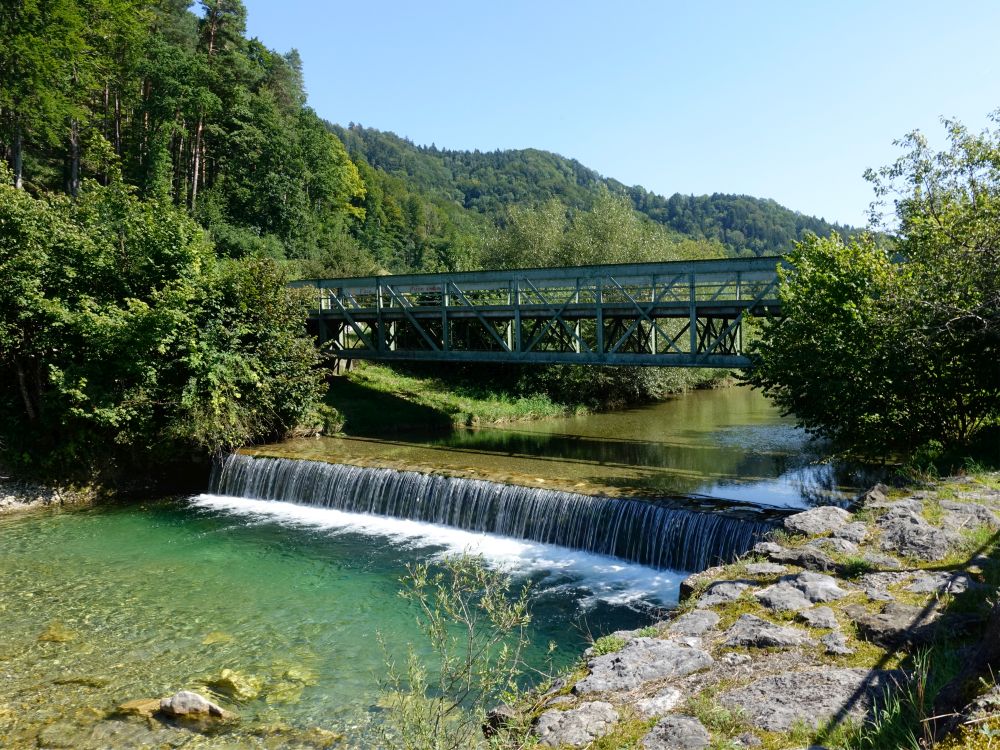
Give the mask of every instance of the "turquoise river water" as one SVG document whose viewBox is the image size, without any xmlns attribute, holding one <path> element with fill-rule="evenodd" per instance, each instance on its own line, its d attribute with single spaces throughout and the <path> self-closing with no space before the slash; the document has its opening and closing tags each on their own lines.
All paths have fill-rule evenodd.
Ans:
<svg viewBox="0 0 1000 750">
<path fill-rule="evenodd" d="M 306 732 L 320 726 L 358 739 L 378 716 L 385 656 L 377 641 L 380 635 L 393 657 L 403 657 L 408 643 L 428 658 L 413 606 L 397 595 L 408 565 L 450 552 L 473 551 L 534 585 L 530 661 L 537 666 L 565 666 L 577 658 L 589 637 L 647 624 L 675 603 L 683 572 L 657 569 L 571 549 L 416 522 L 303 505 L 205 494 L 196 497 L 81 510 L 32 512 L 0 519 L 0 747 L 36 746 L 41 737 L 66 737 L 66 747 L 102 746 L 96 738 L 111 732 L 108 714 L 123 701 L 165 695 L 184 688 L 201 690 L 225 668 L 261 678 L 261 695 L 242 704 L 224 703 L 241 715 L 239 734 L 216 740 L 251 746 L 277 727 Z M 596 432 L 574 439 L 568 422 L 496 430 L 427 442 L 431 450 L 495 450 L 521 460 L 535 446 L 562 445 L 556 466 L 597 477 L 608 463 L 621 473 L 630 461 L 646 479 L 654 465 L 671 477 L 670 456 L 695 456 L 707 470 L 702 481 L 689 480 L 701 495 L 721 487 L 720 496 L 754 501 L 774 487 L 775 505 L 806 505 L 801 461 L 790 458 L 802 449 L 803 438 L 765 404 L 734 411 L 727 423 L 709 394 L 696 398 L 711 414 L 689 422 L 707 426 L 695 437 L 689 428 L 682 446 L 666 441 L 662 407 L 650 407 L 648 429 L 627 437 L 627 423 L 641 423 L 641 410 L 633 410 L 603 446 Z M 738 481 L 741 451 L 755 481 Z M 754 429 L 770 442 L 753 452 Z M 597 416 L 592 424 L 608 429 L 609 416 Z M 191 734 L 192 747 L 215 742 Z M 841 486 L 824 479 L 824 496 Z M 793 488 L 780 479 L 791 472 Z"/>
</svg>

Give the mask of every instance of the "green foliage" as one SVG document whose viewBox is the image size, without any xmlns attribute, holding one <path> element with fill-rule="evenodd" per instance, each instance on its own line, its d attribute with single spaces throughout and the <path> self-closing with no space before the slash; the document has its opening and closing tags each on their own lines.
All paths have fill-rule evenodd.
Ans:
<svg viewBox="0 0 1000 750">
<path fill-rule="evenodd" d="M 975 439 L 1000 421 L 1000 241 L 1000 133 L 991 130 L 976 136 L 949 122 L 951 149 L 938 155 L 929 151 L 921 135 L 913 134 L 903 142 L 911 150 L 895 164 L 871 175 L 880 196 L 893 196 L 897 227 L 888 248 L 868 236 L 852 240 L 807 238 L 789 256 L 793 269 L 782 272 L 780 292 L 785 318 L 780 324 L 765 325 L 752 351 L 756 363 L 748 381 L 766 391 L 786 411 L 794 413 L 807 428 L 852 449 L 876 455 L 918 451 L 921 463 L 959 462 Z"/>
<path fill-rule="evenodd" d="M 826 236 L 835 231 L 844 235 L 850 230 L 785 209 L 774 201 L 742 196 L 717 194 L 698 197 L 676 194 L 668 199 L 638 187 L 628 187 L 598 174 L 576 161 L 536 149 L 485 152 L 454 151 L 418 146 L 396 135 L 353 124 L 346 128 L 331 126 L 355 159 L 363 159 L 374 169 L 405 180 L 409 187 L 426 199 L 451 203 L 505 225 L 510 208 L 528 209 L 556 202 L 565 215 L 591 211 L 605 193 L 625 198 L 638 214 L 667 229 L 669 234 L 697 246 L 715 248 L 714 254 L 781 254 L 808 232 Z M 527 266 L 542 265 L 528 260 Z"/>
<path fill-rule="evenodd" d="M 0 290 L 0 371 L 9 387 L 0 394 L 2 444 L 7 460 L 65 474 L 84 474 L 98 468 L 149 466 L 175 457 L 203 455 L 290 430 L 306 419 L 318 400 L 317 354 L 303 334 L 304 304 L 286 288 L 286 277 L 270 260 L 217 261 L 203 231 L 183 213 L 162 201 L 141 201 L 119 180 L 106 187 L 85 183 L 76 202 L 57 196 L 35 198 L 13 188 L 5 178 L 0 190 L 0 275 L 7 281 Z"/>
<path fill-rule="evenodd" d="M 600 656 L 619 651 L 626 645 L 626 639 L 613 635 L 600 636 L 593 644 L 591 648 L 593 656 Z"/>
<path fill-rule="evenodd" d="M 436 573 L 428 563 L 411 566 L 400 595 L 417 605 L 419 621 L 437 660 L 432 671 L 410 651 L 405 676 L 390 659 L 383 703 L 386 709 L 379 731 L 383 747 L 405 750 L 453 750 L 483 746 L 482 727 L 488 708 L 503 699 L 513 703 L 523 669 L 522 653 L 527 643 L 526 628 L 530 621 L 527 586 L 514 593 L 509 575 L 487 567 L 481 557 L 464 555 L 445 559 Z"/>
</svg>

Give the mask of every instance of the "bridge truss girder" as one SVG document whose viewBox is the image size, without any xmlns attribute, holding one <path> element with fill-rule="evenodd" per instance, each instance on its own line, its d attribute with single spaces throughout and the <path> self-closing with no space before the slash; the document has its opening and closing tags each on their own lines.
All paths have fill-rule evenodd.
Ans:
<svg viewBox="0 0 1000 750">
<path fill-rule="evenodd" d="M 740 259 L 377 277 L 296 282 L 296 286 L 313 287 L 316 297 L 309 321 L 322 344 L 338 359 L 351 360 L 552 363 L 705 367 L 741 367 L 750 364 L 743 351 L 743 325 L 746 315 L 773 316 L 781 314 L 776 292 L 779 258 Z"/>
</svg>

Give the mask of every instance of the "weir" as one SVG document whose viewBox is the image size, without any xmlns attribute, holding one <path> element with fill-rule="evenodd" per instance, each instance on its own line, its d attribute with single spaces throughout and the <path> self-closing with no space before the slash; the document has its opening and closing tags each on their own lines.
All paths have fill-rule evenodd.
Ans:
<svg viewBox="0 0 1000 750">
<path fill-rule="evenodd" d="M 293 503 L 419 521 L 578 549 L 662 569 L 697 571 L 742 555 L 776 525 L 778 515 L 754 508 L 699 500 L 647 500 L 593 496 L 431 474 L 336 464 L 319 461 L 258 457 L 235 454 L 224 459 L 213 469 L 210 490 L 214 494 Z"/>
</svg>

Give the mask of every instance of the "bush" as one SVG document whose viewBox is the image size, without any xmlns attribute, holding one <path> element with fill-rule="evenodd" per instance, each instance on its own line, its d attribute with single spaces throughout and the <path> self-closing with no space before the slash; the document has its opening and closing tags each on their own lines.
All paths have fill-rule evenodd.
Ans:
<svg viewBox="0 0 1000 750">
<path fill-rule="evenodd" d="M 165 201 L 138 201 L 132 190 L 117 180 L 107 187 L 86 183 L 75 202 L 60 196 L 35 197 L 9 187 L 8 174 L 0 176 L 0 352 L 0 447 L 8 464 L 54 473 L 81 475 L 121 468 L 149 467 L 179 458 L 203 457 L 249 441 L 283 434 L 311 415 L 318 403 L 321 384 L 315 349 L 304 333 L 304 304 L 288 289 L 282 271 L 270 260 L 217 261 L 200 227 Z"/>
</svg>

